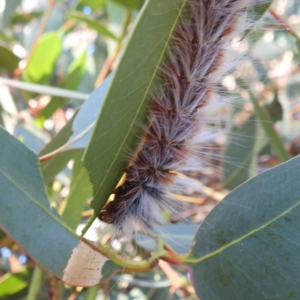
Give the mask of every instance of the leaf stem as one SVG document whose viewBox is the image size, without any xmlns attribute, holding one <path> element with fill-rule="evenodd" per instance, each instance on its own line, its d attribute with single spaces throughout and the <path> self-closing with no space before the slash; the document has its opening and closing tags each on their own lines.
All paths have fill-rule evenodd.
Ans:
<svg viewBox="0 0 300 300">
<path fill-rule="evenodd" d="M 39 156 L 39 161 L 42 162 L 43 162 L 57 155 L 68 148 L 68 147 L 74 143 L 88 132 L 94 125 L 94 123 L 93 123 L 89 126 L 75 137 L 75 138 L 67 142 L 67 143 L 53 151 L 40 157 Z"/>
<path fill-rule="evenodd" d="M 28 293 L 26 299 L 29 300 L 35 300 L 38 292 L 39 291 L 42 279 L 42 276 L 43 272 L 41 268 L 37 266 L 35 266 L 30 284 Z"/>
<path fill-rule="evenodd" d="M 300 37 L 292 27 L 287 23 L 285 19 L 280 16 L 274 9 L 270 7 L 269 10 L 270 13 L 274 18 L 283 28 L 291 33 L 296 39 L 299 44 L 300 42 Z"/>
<path fill-rule="evenodd" d="M 135 261 L 127 258 L 120 255 L 114 250 L 104 245 L 99 245 L 99 251 L 104 255 L 110 259 L 115 263 L 123 267 L 126 271 L 130 271 L 135 272 L 133 271 L 141 272 L 150 270 L 157 266 L 159 260 L 158 257 L 157 253 L 149 259 L 140 261 Z M 161 250 L 158 246 L 159 251 Z"/>
</svg>

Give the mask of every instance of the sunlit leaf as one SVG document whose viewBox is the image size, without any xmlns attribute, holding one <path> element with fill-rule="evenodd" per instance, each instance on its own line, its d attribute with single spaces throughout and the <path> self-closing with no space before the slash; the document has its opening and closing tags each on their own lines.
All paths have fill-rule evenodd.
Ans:
<svg viewBox="0 0 300 300">
<path fill-rule="evenodd" d="M 127 8 L 131 9 L 135 9 L 137 10 L 141 8 L 144 2 L 144 0 L 110 0 L 116 3 L 126 7 Z"/>
<path fill-rule="evenodd" d="M 47 83 L 49 78 L 52 74 L 57 60 L 60 54 L 62 49 L 62 45 L 61 34 L 57 32 L 50 32 L 43 35 L 39 41 L 34 52 L 23 73 L 23 77 L 25 81 L 37 83 Z"/>
<path fill-rule="evenodd" d="M 30 272 L 26 269 L 16 273 L 8 273 L 0 277 L 0 299 L 4 299 L 9 296 L 11 296 L 19 292 L 24 289 L 28 286 L 29 276 Z"/>
<path fill-rule="evenodd" d="M 0 69 L 2 69 L 6 70 L 10 72 L 14 71 L 18 66 L 20 59 L 20 58 L 13 53 L 9 48 L 4 45 L 1 45 L 0 43 Z"/>
</svg>

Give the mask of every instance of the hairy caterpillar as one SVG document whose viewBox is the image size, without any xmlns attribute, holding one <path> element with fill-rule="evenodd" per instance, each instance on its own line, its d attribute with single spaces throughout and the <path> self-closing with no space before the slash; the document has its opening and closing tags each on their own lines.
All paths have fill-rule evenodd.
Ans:
<svg viewBox="0 0 300 300">
<path fill-rule="evenodd" d="M 207 124 L 209 111 L 222 100 L 217 92 L 217 84 L 227 70 L 227 64 L 226 55 L 230 41 L 247 27 L 245 23 L 245 16 L 247 9 L 256 4 L 253 0 L 188 0 L 185 11 L 178 25 L 167 54 L 167 58 L 162 66 L 160 83 L 150 101 L 150 125 L 145 131 L 141 142 L 129 165 L 125 170 L 126 178 L 123 184 L 114 190 L 114 201 L 108 202 L 99 215 L 99 219 L 107 223 L 114 224 L 117 233 L 131 233 L 136 222 L 145 228 L 163 223 L 162 210 L 176 211 L 179 206 L 172 198 L 171 193 L 180 191 L 186 182 L 181 177 L 177 176 L 177 172 L 195 170 L 198 155 L 205 145 L 207 134 L 205 128 Z"/>
</svg>

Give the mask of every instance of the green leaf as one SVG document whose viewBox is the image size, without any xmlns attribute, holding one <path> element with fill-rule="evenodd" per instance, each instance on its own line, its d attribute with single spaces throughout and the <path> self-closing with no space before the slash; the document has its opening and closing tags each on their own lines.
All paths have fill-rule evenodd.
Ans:
<svg viewBox="0 0 300 300">
<path fill-rule="evenodd" d="M 251 21 L 253 24 L 257 21 L 262 18 L 272 4 L 274 0 L 266 0 L 261 3 L 257 5 L 251 6 L 250 7 L 247 12 L 247 19 Z M 247 35 L 248 35 L 251 30 L 251 28 L 247 30 L 246 30 L 243 36 L 244 39 Z"/>
<path fill-rule="evenodd" d="M 229 135 L 228 143 L 226 148 L 225 155 L 225 160 L 223 166 L 223 171 L 224 183 L 222 184 L 222 188 L 226 188 L 231 190 L 238 186 L 250 178 L 250 167 L 254 157 L 255 160 L 254 150 L 256 139 L 256 119 L 253 117 L 248 120 L 240 127 L 233 127 Z"/>
<path fill-rule="evenodd" d="M 190 259 L 193 275 L 195 288 L 201 299 L 206 300 L 220 299 L 224 300 L 257 299 L 299 299 L 300 289 L 298 282 L 300 275 L 299 260 L 300 196 L 300 188 L 299 184 L 300 172 L 300 156 L 259 175 L 240 186 L 227 196 L 216 206 L 203 222 L 196 236 Z"/>
<path fill-rule="evenodd" d="M 42 173 L 45 183 L 49 183 L 56 175 L 64 169 L 67 164 L 78 152 L 77 150 L 71 150 L 69 151 L 62 152 L 55 156 L 41 163 L 41 169 Z M 51 152 L 59 148 L 65 144 L 72 133 L 72 125 L 77 113 L 74 114 L 74 115 L 64 127 L 41 151 L 38 156 L 42 156 Z"/>
<path fill-rule="evenodd" d="M 144 0 L 112 0 L 112 1 L 125 7 L 129 9 L 139 10 L 143 6 Z"/>
<path fill-rule="evenodd" d="M 70 18 L 80 22 L 84 22 L 90 29 L 94 29 L 95 30 L 100 34 L 106 37 L 113 38 L 111 39 L 117 40 L 117 38 L 112 32 L 107 29 L 105 25 L 102 24 L 98 21 L 78 11 L 72 11 L 68 14 Z"/>
<path fill-rule="evenodd" d="M 10 236 L 37 262 L 45 269 L 57 278 L 69 285 L 87 286 L 93 286 L 97 284 L 101 277 L 101 270 L 104 263 L 107 259 L 94 248 L 93 248 L 86 242 L 82 240 L 62 222 L 60 217 L 54 209 L 50 208 L 46 195 L 42 178 L 39 169 L 39 165 L 37 157 L 34 153 L 4 130 L 0 127 L 0 138 L 1 142 L 0 155 L 0 227 Z"/>
<path fill-rule="evenodd" d="M 0 299 L 3 299 L 8 296 L 13 295 L 19 292 L 24 289 L 28 286 L 29 273 L 30 272 L 26 269 L 16 273 L 8 273 L 1 277 L 0 278 Z"/>
<path fill-rule="evenodd" d="M 80 55 L 76 58 L 73 61 L 69 67 L 66 73 L 66 76 L 63 82 L 62 87 L 69 90 L 76 90 L 80 83 L 86 71 L 86 67 L 87 53 L 85 48 Z M 47 119 L 52 116 L 53 113 L 60 107 L 66 103 L 69 99 L 60 97 L 52 97 L 51 101 L 40 111 L 39 115 L 44 118 Z"/>
<path fill-rule="evenodd" d="M 35 12 L 27 13 L 15 13 L 11 16 L 10 21 L 10 25 L 22 25 L 26 24 L 35 19 L 39 18 L 44 13 L 41 11 L 33 11 Z"/>
<path fill-rule="evenodd" d="M 6 27 L 9 27 L 9 23 L 11 15 L 15 12 L 17 8 L 21 3 L 23 1 L 19 0 L 8 0 L 10 1 L 5 1 L 5 8 L 2 14 L 2 19 L 1 17 L 2 23 L 1 29 L 3 30 L 8 28 Z"/>
<path fill-rule="evenodd" d="M 49 78 L 53 73 L 54 68 L 57 60 L 61 52 L 62 48 L 62 38 L 60 33 L 56 32 L 50 32 L 44 34 L 39 41 L 35 50 L 23 73 L 23 76 L 26 82 L 43 83 L 48 83 Z"/>
<path fill-rule="evenodd" d="M 67 71 L 63 86 L 65 89 L 74 90 L 77 88 L 80 83 L 82 78 L 86 71 L 87 51 L 88 50 L 84 49 L 83 50 L 79 56 L 73 60 Z"/>
<path fill-rule="evenodd" d="M 75 159 L 72 174 L 72 178 L 69 195 L 66 200 L 66 204 L 63 211 L 61 215 L 66 224 L 72 229 L 75 230 L 81 219 L 81 214 L 84 209 L 88 199 L 92 194 L 92 187 L 87 172 L 83 166 L 83 162 L 81 160 L 82 155 L 82 151 L 79 151 Z"/>
<path fill-rule="evenodd" d="M 92 10 L 94 10 L 98 8 L 103 7 L 105 4 L 106 0 L 81 0 L 78 5 L 79 5 L 79 7 L 89 6 Z"/>
<path fill-rule="evenodd" d="M 6 70 L 10 72 L 14 71 L 18 66 L 20 59 L 20 58 L 13 53 L 8 47 L 2 44 L 0 44 L 0 69 L 2 69 Z"/>
<path fill-rule="evenodd" d="M 290 156 L 288 152 L 285 148 L 284 144 L 282 140 L 275 129 L 270 117 L 268 113 L 264 107 L 262 107 L 248 85 L 247 84 L 243 79 L 239 78 L 240 79 L 236 80 L 237 84 L 248 92 L 251 100 L 254 105 L 257 117 L 260 121 L 263 128 L 265 132 L 268 137 L 273 148 L 281 162 L 285 162 L 285 161 L 289 160 Z"/>
<path fill-rule="evenodd" d="M 1 142 L 0 157 L 0 225 L 7 234 L 9 235 L 29 253 L 34 259 L 38 261 L 48 270 L 57 277 L 62 277 L 62 266 L 65 266 L 72 251 L 76 247 L 79 242 L 78 237 L 71 233 L 60 220 L 58 214 L 49 205 L 42 178 L 39 172 L 38 160 L 35 154 L 16 139 L 8 134 L 4 129 L 0 128 L 0 138 Z"/>
<path fill-rule="evenodd" d="M 166 49 L 186 2 L 187 1 L 169 1 L 153 0 L 146 3 L 138 19 L 137 23 L 127 46 L 123 53 L 122 58 L 114 75 L 109 89 L 107 93 L 84 158 L 86 167 L 89 172 L 94 191 L 94 199 L 91 206 L 94 210 L 94 219 L 107 201 L 108 196 L 115 187 L 122 174 L 122 169 L 129 163 L 125 160 L 128 149 L 133 149 L 137 142 L 136 131 L 138 127 L 137 123 L 145 119 L 147 105 L 150 97 L 149 92 L 152 86 L 164 56 Z"/>
<path fill-rule="evenodd" d="M 94 90 L 86 101 L 84 102 L 75 118 L 72 128 L 73 128 L 73 133 L 68 142 L 70 144 L 67 149 L 82 149 L 86 148 L 91 136 L 92 131 L 98 115 L 102 108 L 103 101 L 107 91 L 112 79 L 112 75 L 109 75 L 102 83 L 99 87 Z"/>
</svg>

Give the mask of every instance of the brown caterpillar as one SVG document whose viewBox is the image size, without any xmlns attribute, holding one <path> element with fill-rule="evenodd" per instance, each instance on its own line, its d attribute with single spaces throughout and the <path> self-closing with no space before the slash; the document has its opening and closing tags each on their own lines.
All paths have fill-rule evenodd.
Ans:
<svg viewBox="0 0 300 300">
<path fill-rule="evenodd" d="M 167 54 L 167 58 L 161 68 L 160 86 L 156 87 L 157 91 L 150 101 L 150 124 L 144 133 L 142 141 L 129 166 L 125 171 L 126 175 L 125 182 L 114 191 L 115 198 L 105 206 L 98 216 L 100 220 L 115 225 L 117 233 L 131 233 L 135 223 L 141 224 L 144 228 L 163 223 L 162 210 L 178 211 L 179 205 L 170 197 L 170 193 L 179 191 L 185 183 L 177 176 L 175 172 L 194 170 L 199 154 L 205 145 L 207 137 L 206 129 L 208 113 L 214 106 L 222 101 L 217 93 L 217 84 L 222 76 L 226 71 L 226 55 L 232 38 L 243 31 L 247 27 L 245 15 L 248 8 L 257 4 L 252 0 L 189 0 L 177 28 Z"/>
</svg>

